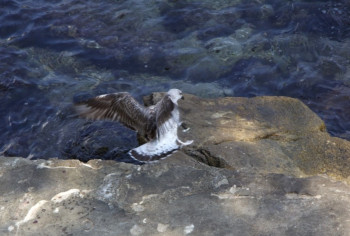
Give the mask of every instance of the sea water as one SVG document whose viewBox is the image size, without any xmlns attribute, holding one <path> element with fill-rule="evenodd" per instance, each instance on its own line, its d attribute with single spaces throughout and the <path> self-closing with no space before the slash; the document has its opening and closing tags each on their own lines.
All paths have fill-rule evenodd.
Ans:
<svg viewBox="0 0 350 236">
<path fill-rule="evenodd" d="M 264 95 L 275 96 L 288 96 L 300 99 L 326 122 L 327 130 L 335 136 L 350 140 L 350 1 L 268 0 L 206 0 L 200 1 L 148 0 L 0 0 L 0 154 L 7 156 L 20 156 L 28 158 L 77 158 L 83 160 L 94 158 L 115 159 L 138 145 L 135 133 L 120 125 L 110 122 L 92 122 L 77 118 L 72 108 L 72 101 L 77 97 L 124 91 L 129 92 L 140 101 L 143 96 L 155 91 L 167 91 L 172 86 L 202 97 L 244 96 L 251 97 Z"/>
</svg>

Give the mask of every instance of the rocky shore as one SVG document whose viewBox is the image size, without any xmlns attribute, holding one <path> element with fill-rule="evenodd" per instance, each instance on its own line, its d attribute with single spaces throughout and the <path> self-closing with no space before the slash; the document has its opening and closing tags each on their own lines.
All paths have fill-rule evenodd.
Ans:
<svg viewBox="0 0 350 236">
<path fill-rule="evenodd" d="M 322 120 L 299 100 L 286 97 L 225 98 L 205 99 L 185 94 L 185 100 L 179 104 L 183 121 L 191 128 L 188 132 L 179 134 L 182 140 L 194 139 L 194 143 L 164 160 L 154 164 L 136 165 L 112 161 L 91 160 L 86 163 L 75 160 L 29 160 L 22 158 L 0 157 L 0 235 L 229 235 L 348 235 L 350 231 L 350 189 L 348 185 L 350 181 L 350 141 L 329 136 Z M 160 93 L 145 97 L 145 103 L 150 104 L 159 99 Z"/>
</svg>

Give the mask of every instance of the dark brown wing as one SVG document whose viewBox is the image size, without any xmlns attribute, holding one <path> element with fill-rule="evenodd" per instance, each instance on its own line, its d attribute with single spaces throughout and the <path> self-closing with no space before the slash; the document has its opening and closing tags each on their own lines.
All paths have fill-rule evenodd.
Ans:
<svg viewBox="0 0 350 236">
<path fill-rule="evenodd" d="M 96 120 L 108 120 L 117 121 L 130 128 L 137 131 L 143 132 L 147 123 L 149 119 L 149 114 L 148 109 L 140 105 L 130 94 L 126 92 L 116 93 L 103 95 L 92 98 L 84 102 L 80 102 L 75 105 L 76 110 L 79 115 L 85 118 Z"/>
<path fill-rule="evenodd" d="M 170 98 L 170 97 L 167 93 L 155 106 L 155 110 L 157 111 L 156 116 L 157 127 L 159 127 L 163 124 L 169 119 L 171 118 L 171 113 L 175 107 L 175 106 L 171 99 Z"/>
</svg>

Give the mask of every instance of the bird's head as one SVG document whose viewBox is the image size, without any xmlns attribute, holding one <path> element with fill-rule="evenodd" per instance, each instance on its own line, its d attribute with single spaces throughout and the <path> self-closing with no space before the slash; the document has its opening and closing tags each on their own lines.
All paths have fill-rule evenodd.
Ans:
<svg viewBox="0 0 350 236">
<path fill-rule="evenodd" d="M 170 89 L 167 93 L 170 97 L 170 98 L 173 102 L 173 103 L 177 104 L 177 101 L 180 99 L 184 99 L 183 95 L 181 90 L 177 89 Z"/>
</svg>

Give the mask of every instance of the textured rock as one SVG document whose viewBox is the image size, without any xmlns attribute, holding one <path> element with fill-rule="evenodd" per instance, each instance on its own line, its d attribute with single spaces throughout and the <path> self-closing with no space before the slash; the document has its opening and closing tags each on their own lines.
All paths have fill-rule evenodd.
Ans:
<svg viewBox="0 0 350 236">
<path fill-rule="evenodd" d="M 348 235 L 350 231 L 349 217 L 350 189 L 347 184 L 349 172 L 348 164 L 349 142 L 338 138 L 330 137 L 326 131 L 323 121 L 298 100 L 284 97 L 202 99 L 191 95 L 185 95 L 185 100 L 180 103 L 183 120 L 191 128 L 187 133 L 180 133 L 182 140 L 195 139 L 194 144 L 157 163 L 140 166 L 112 161 L 91 160 L 85 163 L 75 160 L 30 160 L 22 158 L 0 157 L 0 235 L 194 235 Z M 144 99 L 149 104 L 155 102 L 161 94 L 154 94 Z"/>
<path fill-rule="evenodd" d="M 215 168 L 199 163 L 179 152 L 172 157 L 156 164 L 139 166 L 109 161 L 90 161 L 87 165 L 71 160 L 31 161 L 20 158 L 1 158 L 1 171 L 0 186 L 2 194 L 0 204 L 1 213 L 0 224 L 0 235 L 48 235 L 91 235 L 187 235 L 345 235 L 350 232 L 350 227 L 347 221 L 349 217 L 350 189 L 345 183 L 331 181 L 325 175 L 305 178 L 295 178 L 280 174 L 264 174 Z"/>
<path fill-rule="evenodd" d="M 264 173 L 279 173 L 291 175 L 298 177 L 306 175 L 325 174 L 341 179 L 347 179 L 350 173 L 350 145 L 348 141 L 330 136 L 326 131 L 325 123 L 304 104 L 296 99 L 285 97 L 225 98 L 211 99 L 203 99 L 190 95 L 186 95 L 185 100 L 180 104 L 183 120 L 191 129 L 188 133 L 180 134 L 183 139 L 192 139 L 196 141 L 183 151 L 189 155 L 210 165 L 222 167 L 231 167 L 238 170 L 243 169 L 249 169 L 255 172 Z M 159 99 L 160 93 L 145 98 L 147 103 L 151 104 Z"/>
</svg>

